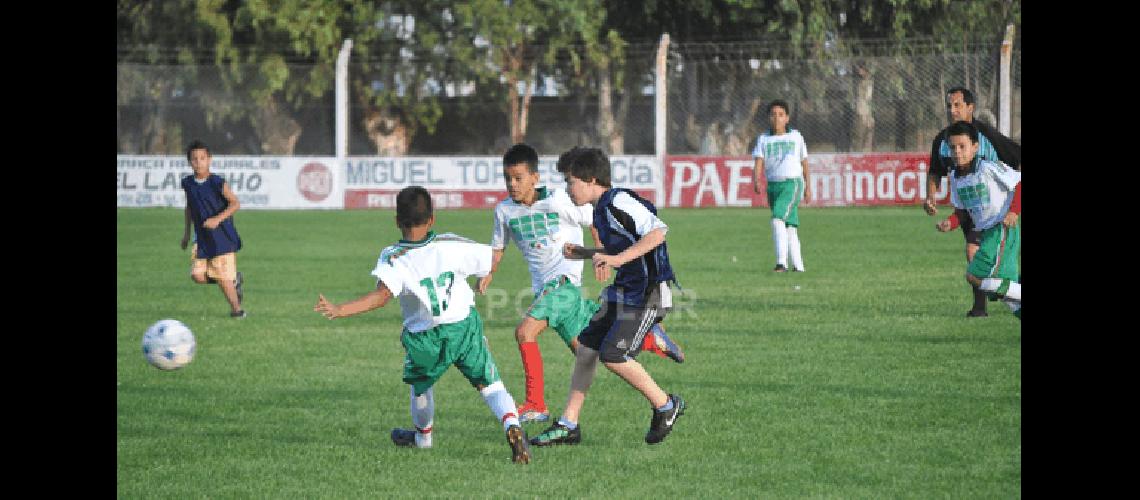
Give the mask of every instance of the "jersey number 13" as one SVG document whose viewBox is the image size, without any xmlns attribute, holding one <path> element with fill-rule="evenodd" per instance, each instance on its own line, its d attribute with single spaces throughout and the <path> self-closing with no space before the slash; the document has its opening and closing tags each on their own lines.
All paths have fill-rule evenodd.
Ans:
<svg viewBox="0 0 1140 500">
<path fill-rule="evenodd" d="M 426 288 L 431 302 L 432 316 L 439 316 L 444 311 L 446 311 L 451 294 L 451 287 L 454 281 L 454 274 L 448 270 L 437 277 L 434 281 L 431 277 L 422 279 L 419 283 Z M 444 300 L 440 301 L 437 289 L 444 291 Z"/>
</svg>

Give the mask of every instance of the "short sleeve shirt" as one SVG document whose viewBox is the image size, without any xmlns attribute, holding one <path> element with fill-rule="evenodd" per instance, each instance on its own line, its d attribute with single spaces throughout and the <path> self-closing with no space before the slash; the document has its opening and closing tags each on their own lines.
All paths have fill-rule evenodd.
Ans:
<svg viewBox="0 0 1140 500">
<path fill-rule="evenodd" d="M 564 190 L 539 188 L 538 200 L 529 207 L 508 198 L 495 205 L 491 247 L 497 250 L 504 249 L 508 242 L 513 242 L 522 254 L 528 265 L 534 292 L 539 293 L 545 283 L 560 276 L 565 276 L 580 287 L 584 261 L 580 260 L 567 260 L 562 253 L 562 248 L 566 242 L 583 245 L 583 226 L 593 225 L 593 205 L 575 206 Z"/>
<path fill-rule="evenodd" d="M 412 332 L 424 331 L 443 324 L 454 323 L 465 319 L 474 303 L 474 294 L 466 280 L 469 275 L 482 276 L 491 271 L 491 247 L 450 233 L 436 235 L 433 231 L 422 241 L 402 241 L 383 250 L 371 274 L 384 284 L 400 302 L 405 328 Z"/>
</svg>

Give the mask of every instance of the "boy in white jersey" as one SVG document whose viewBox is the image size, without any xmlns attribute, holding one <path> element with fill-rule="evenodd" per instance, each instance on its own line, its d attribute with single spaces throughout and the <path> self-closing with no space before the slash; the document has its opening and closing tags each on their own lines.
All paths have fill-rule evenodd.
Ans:
<svg viewBox="0 0 1140 500">
<path fill-rule="evenodd" d="M 519 143 L 511 147 L 503 156 L 503 166 L 509 197 L 495 206 L 491 246 L 494 252 L 491 272 L 478 281 L 479 293 L 485 293 L 501 260 L 508 242 L 513 241 L 527 262 L 535 298 L 515 332 L 525 374 L 526 400 L 519 410 L 519 418 L 521 422 L 549 420 L 549 413 L 544 397 L 544 366 L 536 337 L 549 325 L 556 331 L 573 353 L 579 344 L 576 338 L 600 306 L 597 302 L 583 298 L 580 290 L 583 261 L 565 259 L 561 248 L 567 243 L 583 245 L 582 226 L 591 226 L 593 218 L 592 205 L 575 206 L 565 191 L 538 187 L 538 154 L 531 146 Z M 647 335 L 644 348 L 679 362 L 683 362 L 683 352 L 667 336 L 659 325 L 654 325 L 654 335 Z M 560 158 L 560 164 L 576 150 L 572 150 Z M 601 245 L 594 232 L 595 247 Z M 599 282 L 609 278 L 598 275 Z"/>
<path fill-rule="evenodd" d="M 396 445 L 431 448 L 434 408 L 433 385 L 451 365 L 455 365 L 484 399 L 504 427 L 514 462 L 530 463 L 531 457 L 525 432 L 520 428 L 515 402 L 503 384 L 483 333 L 482 321 L 474 306 L 474 295 L 466 280 L 468 275 L 485 275 L 491 268 L 491 247 L 448 233 L 437 235 L 430 230 L 435 220 L 429 193 L 423 187 L 411 186 L 401 190 L 397 197 L 396 222 L 403 236 L 400 242 L 383 250 L 372 273 L 378 279 L 374 290 L 350 302 L 332 304 L 321 294 L 314 310 L 331 319 L 355 315 L 384 306 L 394 296 L 398 296 L 404 319 L 401 340 L 406 352 L 403 380 L 411 386 L 411 414 L 416 430 L 394 429 L 390 437 Z"/>
<path fill-rule="evenodd" d="M 805 271 L 798 235 L 798 207 L 801 200 L 810 202 L 811 196 L 806 145 L 800 131 L 786 127 L 789 121 L 787 102 L 775 99 L 768 107 L 771 128 L 759 136 L 752 154 L 755 160 L 752 179 L 754 190 L 758 195 L 761 191 L 761 175 L 765 176 L 767 183 L 766 189 L 769 205 L 772 211 L 771 223 L 776 259 L 775 272 L 787 272 L 789 255 L 792 271 Z"/>
<path fill-rule="evenodd" d="M 1021 318 L 1021 287 L 1019 276 L 1020 227 L 1018 223 L 1020 211 L 1020 172 L 999 161 L 984 160 L 977 157 L 979 142 L 977 129 L 968 122 L 958 121 L 947 129 L 946 136 L 956 164 L 950 174 L 949 183 L 953 205 L 968 212 L 976 230 L 980 232 L 979 248 L 968 264 L 966 278 L 969 283 L 988 293 L 991 298 L 1000 299 L 1008 305 L 1017 317 Z M 948 232 L 959 226 L 960 222 L 956 213 L 935 225 L 940 232 Z"/>
</svg>

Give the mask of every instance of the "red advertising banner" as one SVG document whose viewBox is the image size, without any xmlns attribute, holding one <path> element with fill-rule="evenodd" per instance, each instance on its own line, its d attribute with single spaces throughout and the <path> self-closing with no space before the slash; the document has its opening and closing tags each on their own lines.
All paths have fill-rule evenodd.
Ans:
<svg viewBox="0 0 1140 500">
<path fill-rule="evenodd" d="M 802 206 L 871 206 L 920 204 L 926 195 L 926 175 L 929 153 L 894 153 L 817 154 L 808 156 L 811 199 Z M 766 181 L 761 179 L 760 193 L 754 192 L 751 179 L 755 161 L 750 157 L 704 156 L 666 156 L 664 178 L 664 194 L 670 207 L 725 207 L 738 206 L 767 207 Z M 947 183 L 944 177 L 935 196 L 939 203 L 948 203 Z"/>
</svg>

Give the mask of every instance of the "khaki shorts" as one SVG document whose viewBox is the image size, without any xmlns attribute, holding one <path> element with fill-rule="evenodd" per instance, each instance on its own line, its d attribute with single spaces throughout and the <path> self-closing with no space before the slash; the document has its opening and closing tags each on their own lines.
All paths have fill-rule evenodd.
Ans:
<svg viewBox="0 0 1140 500">
<path fill-rule="evenodd" d="M 208 277 L 217 280 L 229 280 L 231 281 L 236 279 L 236 253 L 232 252 L 220 255 L 207 259 L 197 257 L 197 245 L 194 243 L 191 253 L 191 259 L 192 263 L 191 272 L 192 275 L 204 274 Z"/>
</svg>

